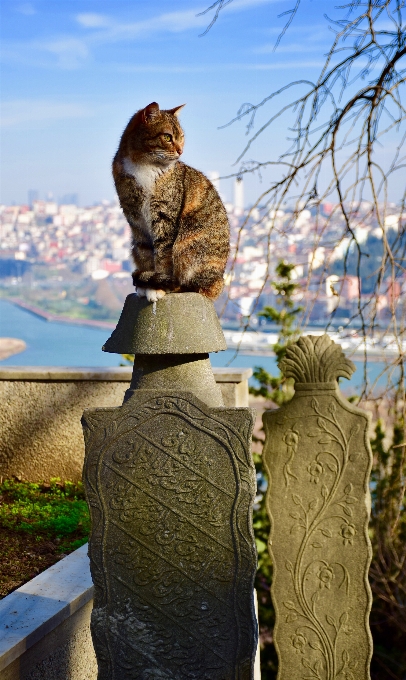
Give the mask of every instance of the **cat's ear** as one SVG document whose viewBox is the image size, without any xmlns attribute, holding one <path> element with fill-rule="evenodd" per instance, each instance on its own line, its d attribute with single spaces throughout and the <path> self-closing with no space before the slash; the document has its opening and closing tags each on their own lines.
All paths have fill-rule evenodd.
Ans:
<svg viewBox="0 0 406 680">
<path fill-rule="evenodd" d="M 181 110 L 186 104 L 185 104 L 178 106 L 172 109 L 168 110 L 168 114 L 169 113 L 177 117 L 178 117 Z"/>
<path fill-rule="evenodd" d="M 143 109 L 142 114 L 142 119 L 144 123 L 151 121 L 159 115 L 160 111 L 159 106 L 156 102 L 153 102 Z"/>
</svg>

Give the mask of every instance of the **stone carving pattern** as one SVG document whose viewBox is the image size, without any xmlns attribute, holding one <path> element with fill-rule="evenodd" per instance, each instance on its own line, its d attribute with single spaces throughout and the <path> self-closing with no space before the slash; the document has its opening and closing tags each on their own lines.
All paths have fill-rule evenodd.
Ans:
<svg viewBox="0 0 406 680">
<path fill-rule="evenodd" d="M 338 347 L 326 335 L 316 339 L 309 336 L 300 340 L 301 347 L 292 346 L 280 366 L 286 373 L 301 380 L 293 401 L 277 411 L 265 414 L 266 443 L 264 457 L 270 480 L 267 502 L 272 528 L 270 550 L 274 565 L 274 580 L 272 591 L 277 617 L 275 636 L 279 659 L 279 680 L 303 679 L 330 680 L 366 680 L 369 676 L 371 641 L 367 620 L 371 598 L 367 577 L 370 558 L 370 547 L 367 531 L 368 512 L 366 506 L 371 458 L 367 436 L 368 422 L 367 415 L 343 400 L 331 380 L 337 376 L 337 367 L 345 369 L 348 377 L 354 369 Z M 330 360 L 322 362 L 327 349 Z"/>
<path fill-rule="evenodd" d="M 95 607 L 92 614 L 92 633 L 99 665 L 99 680 L 118 678 L 161 679 L 247 680 L 252 678 L 256 641 L 256 627 L 252 593 L 256 562 L 253 536 L 249 521 L 255 492 L 255 473 L 250 454 L 251 414 L 248 410 L 206 409 L 197 399 L 175 396 L 145 397 L 139 392 L 120 408 L 86 411 L 83 420 L 86 448 L 84 480 L 92 518 L 92 529 L 89 551 L 95 591 Z"/>
<path fill-rule="evenodd" d="M 355 370 L 353 362 L 345 357 L 340 345 L 332 341 L 327 334 L 320 336 L 303 336 L 295 343 L 287 347 L 285 356 L 280 363 L 280 369 L 287 378 L 293 378 L 296 383 L 315 384 L 334 382 L 340 377 L 350 378 Z"/>
</svg>

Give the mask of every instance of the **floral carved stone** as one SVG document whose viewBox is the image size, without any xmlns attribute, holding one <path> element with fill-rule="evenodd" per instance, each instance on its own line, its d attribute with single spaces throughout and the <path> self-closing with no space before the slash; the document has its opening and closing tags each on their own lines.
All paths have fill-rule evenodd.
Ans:
<svg viewBox="0 0 406 680">
<path fill-rule="evenodd" d="M 371 600 L 368 578 L 371 550 L 368 534 L 369 504 L 369 477 L 372 458 L 368 439 L 369 415 L 349 403 L 339 392 L 337 377 L 350 377 L 356 367 L 343 354 L 340 346 L 326 336 L 305 336 L 288 348 L 280 366 L 284 375 L 295 379 L 295 394 L 292 401 L 275 411 L 266 412 L 263 418 L 266 436 L 264 460 L 269 479 L 267 495 L 267 508 L 271 523 L 269 547 L 274 569 L 272 596 L 276 612 L 275 641 L 279 659 L 278 680 L 368 680 L 372 645 L 368 622 Z"/>
<path fill-rule="evenodd" d="M 189 393 L 139 390 L 119 408 L 86 411 L 83 418 L 86 447 L 84 476 L 88 501 L 91 508 L 92 528 L 89 551 L 95 596 L 91 627 L 99 668 L 98 680 L 248 680 L 252 678 L 257 639 L 257 630 L 253 599 L 253 584 L 256 567 L 254 540 L 250 520 L 256 485 L 250 447 L 253 416 L 249 409 L 210 408 Z"/>
</svg>

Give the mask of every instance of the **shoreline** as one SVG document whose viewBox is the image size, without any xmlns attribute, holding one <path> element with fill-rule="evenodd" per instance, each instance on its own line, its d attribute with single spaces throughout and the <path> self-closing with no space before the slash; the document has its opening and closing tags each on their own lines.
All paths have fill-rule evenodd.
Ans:
<svg viewBox="0 0 406 680">
<path fill-rule="evenodd" d="M 33 305 L 27 303 L 19 299 L 1 298 L 4 300 L 40 318 L 45 321 L 52 323 L 63 323 L 73 325 L 77 325 L 88 326 L 96 328 L 115 329 L 116 323 L 100 320 L 74 318 L 53 314 Z"/>
<path fill-rule="evenodd" d="M 88 319 L 74 318 L 53 314 L 19 299 L 1 298 L 4 300 L 28 312 L 41 319 L 50 323 L 61 323 L 71 325 L 86 326 L 91 328 L 113 330 L 116 328 L 116 324 L 108 321 Z M 275 356 L 273 352 L 270 348 L 258 348 L 238 347 L 236 343 L 232 343 L 227 346 L 227 350 L 236 352 L 241 355 L 257 357 L 266 356 Z M 384 362 L 396 356 L 396 352 L 373 351 L 369 350 L 367 356 L 367 362 L 374 363 Z M 343 350 L 347 357 L 356 361 L 361 361 L 365 359 L 364 349 L 359 351 L 355 350 L 352 353 L 347 349 Z"/>
<path fill-rule="evenodd" d="M 0 337 L 0 362 L 10 357 L 23 352 L 28 348 L 26 342 L 20 339 L 12 337 Z"/>
<path fill-rule="evenodd" d="M 272 350 L 260 349 L 238 349 L 234 346 L 228 346 L 226 350 L 235 351 L 240 355 L 253 356 L 276 356 Z M 385 355 L 382 351 L 381 353 L 367 354 L 367 363 L 385 363 L 386 359 L 396 357 L 395 353 Z M 343 351 L 348 359 L 359 362 L 365 359 L 365 355 L 363 351 L 350 353 L 347 349 Z"/>
</svg>

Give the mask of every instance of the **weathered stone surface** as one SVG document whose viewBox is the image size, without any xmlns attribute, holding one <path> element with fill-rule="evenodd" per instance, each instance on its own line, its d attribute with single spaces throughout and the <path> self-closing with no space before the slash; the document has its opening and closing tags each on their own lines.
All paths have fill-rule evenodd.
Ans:
<svg viewBox="0 0 406 680">
<path fill-rule="evenodd" d="M 196 293 L 168 295 L 153 305 L 134 295 L 128 297 L 120 320 L 104 350 L 135 354 L 132 382 L 121 408 L 86 411 L 83 418 L 86 447 L 84 477 L 92 518 L 90 545 L 92 575 L 95 585 L 95 606 L 92 616 L 92 632 L 99 669 L 99 680 L 115 678 L 147 680 L 252 680 L 257 639 L 253 592 L 256 559 L 251 517 L 256 487 L 250 445 L 253 416 L 249 409 L 226 409 L 211 368 L 208 352 L 226 349 L 224 338 L 212 303 Z"/>
<path fill-rule="evenodd" d="M 14 380 L 11 372 L 3 368 L 0 380 L 0 474 L 4 477 L 18 476 L 31 481 L 49 480 L 52 476 L 76 481 L 81 479 L 84 455 L 83 433 L 80 424 L 80 419 L 84 409 L 97 405 L 101 406 L 120 405 L 127 385 L 119 379 L 115 382 L 108 377 L 94 380 L 83 379 L 65 380 L 49 380 L 31 379 L 28 370 L 25 378 Z"/>
<path fill-rule="evenodd" d="M 81 480 L 84 456 L 83 434 L 80 421 L 83 411 L 87 408 L 119 406 L 123 401 L 125 391 L 130 388 L 132 369 L 128 367 L 106 368 L 36 367 L 1 367 L 0 375 L 0 474 L 4 477 L 20 476 L 30 481 L 35 482 L 56 477 L 76 481 Z M 251 374 L 251 369 L 216 369 L 210 369 L 208 379 L 213 381 L 212 370 L 225 406 L 248 406 L 248 388 L 247 381 Z M 201 371 L 194 378 L 194 386 L 206 389 L 210 383 L 196 383 Z M 216 385 L 210 397 L 218 399 Z"/>
<path fill-rule="evenodd" d="M 326 336 L 318 337 L 306 336 L 290 347 L 280 367 L 284 374 L 295 379 L 295 395 L 292 401 L 276 411 L 265 413 L 263 417 L 266 435 L 264 459 L 270 482 L 267 494 L 267 506 L 272 528 L 269 545 L 274 567 L 272 596 L 276 612 L 275 642 L 279 658 L 278 680 L 313 678 L 320 680 L 368 680 L 371 652 L 371 639 L 368 623 L 371 595 L 367 577 L 371 554 L 368 535 L 369 501 L 368 483 L 371 464 L 371 455 L 368 438 L 369 416 L 341 397 L 336 380 L 338 376 L 349 377 L 355 368 L 344 356 L 340 348 Z"/>
<path fill-rule="evenodd" d="M 209 408 L 192 394 L 138 389 L 120 408 L 86 411 L 83 418 L 86 447 L 84 478 L 92 517 L 90 552 L 92 576 L 95 586 L 95 606 L 92 616 L 92 633 L 99 666 L 99 680 L 158 680 L 248 680 L 253 678 L 256 646 L 256 624 L 253 597 L 253 585 L 256 562 L 251 516 L 256 486 L 250 447 L 253 413 L 248 409 Z"/>
<path fill-rule="evenodd" d="M 203 354 L 225 350 L 227 347 L 219 321 L 212 302 L 198 293 L 176 293 L 167 295 L 156 303 L 152 304 L 134 294 L 127 296 L 122 313 L 116 328 L 103 347 L 104 351 L 113 353 L 146 354 Z"/>
<path fill-rule="evenodd" d="M 147 355 L 134 355 L 134 368 L 130 388 L 126 393 L 125 399 L 129 398 L 136 390 L 157 389 L 164 390 L 168 389 L 191 392 L 209 406 L 224 406 L 221 388 L 216 383 L 208 354 L 191 354 Z"/>
</svg>

